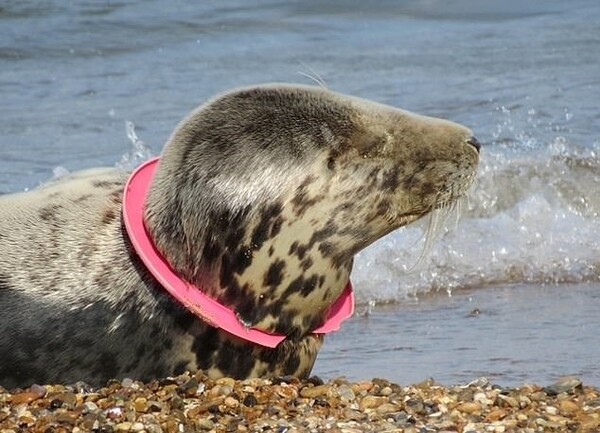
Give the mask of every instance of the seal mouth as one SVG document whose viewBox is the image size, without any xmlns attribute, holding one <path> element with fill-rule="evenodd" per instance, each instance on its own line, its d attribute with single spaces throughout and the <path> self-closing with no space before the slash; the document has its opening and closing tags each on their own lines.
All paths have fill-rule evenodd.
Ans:
<svg viewBox="0 0 600 433">
<path fill-rule="evenodd" d="M 477 153 L 480 153 L 481 145 L 479 141 L 478 141 L 476 137 L 472 136 L 467 141 L 467 143 L 474 147 L 476 149 Z"/>
</svg>

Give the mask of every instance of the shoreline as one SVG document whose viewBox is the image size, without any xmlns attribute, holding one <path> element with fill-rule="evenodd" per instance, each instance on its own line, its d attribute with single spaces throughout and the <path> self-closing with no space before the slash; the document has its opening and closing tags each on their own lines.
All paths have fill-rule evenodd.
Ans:
<svg viewBox="0 0 600 433">
<path fill-rule="evenodd" d="M 383 379 L 355 382 L 340 378 L 325 382 L 316 377 L 303 381 L 293 378 L 235 380 L 230 378 L 211 380 L 201 373 L 188 374 L 144 383 L 127 379 L 109 381 L 105 387 L 95 390 L 80 382 L 72 386 L 56 385 L 36 385 L 10 392 L 0 386 L 0 433 L 35 432 L 145 432 L 149 433 L 208 432 L 278 432 L 282 433 L 327 431 L 340 433 L 381 432 L 591 432 L 600 431 L 600 388 L 583 385 L 579 379 L 567 379 L 545 387 L 527 384 L 517 388 L 504 388 L 490 383 L 483 378 L 464 386 L 442 386 L 430 381 L 410 386 L 401 386 Z"/>
</svg>

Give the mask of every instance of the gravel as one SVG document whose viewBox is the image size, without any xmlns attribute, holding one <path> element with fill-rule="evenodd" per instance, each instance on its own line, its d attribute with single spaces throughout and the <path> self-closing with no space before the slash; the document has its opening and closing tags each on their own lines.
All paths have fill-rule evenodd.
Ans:
<svg viewBox="0 0 600 433">
<path fill-rule="evenodd" d="M 128 379 L 109 381 L 104 388 L 93 389 L 81 382 L 71 385 L 34 385 L 26 389 L 6 390 L 0 386 L 0 433 L 35 432 L 53 433 L 64 432 L 100 432 L 105 433 L 128 432 L 164 433 L 209 432 L 332 432 L 343 433 L 366 432 L 446 433 L 489 432 L 600 432 L 600 392 L 598 388 L 583 385 L 578 379 L 567 379 L 546 387 L 528 384 L 517 388 L 505 388 L 491 384 L 483 378 L 465 386 L 445 387 L 430 381 L 411 386 L 403 386 L 381 379 L 354 383 L 341 378 L 324 383 L 316 376 L 304 382 L 294 378 L 234 380 L 230 378 L 212 380 L 200 373 L 188 374 L 144 383 Z"/>
</svg>

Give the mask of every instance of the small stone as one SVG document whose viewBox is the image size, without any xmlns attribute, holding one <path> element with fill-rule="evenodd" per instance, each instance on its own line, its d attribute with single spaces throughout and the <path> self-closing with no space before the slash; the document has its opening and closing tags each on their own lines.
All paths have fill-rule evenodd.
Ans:
<svg viewBox="0 0 600 433">
<path fill-rule="evenodd" d="M 459 404 L 456 408 L 461 412 L 471 414 L 482 411 L 481 410 L 481 408 L 479 404 L 472 402 L 464 402 Z"/>
<path fill-rule="evenodd" d="M 126 432 L 131 430 L 132 424 L 131 422 L 123 422 L 115 425 L 115 431 L 118 432 Z"/>
<path fill-rule="evenodd" d="M 488 421 L 497 421 L 502 419 L 506 417 L 507 413 L 507 411 L 499 408 L 500 409 L 495 409 L 491 411 L 490 412 L 486 417 L 487 422 Z"/>
<path fill-rule="evenodd" d="M 63 406 L 63 402 L 61 399 L 55 398 L 51 400 L 49 404 L 49 407 L 51 410 L 60 408 Z"/>
<path fill-rule="evenodd" d="M 164 433 L 164 432 L 161 426 L 157 424 L 148 424 L 144 426 L 147 433 Z"/>
<path fill-rule="evenodd" d="M 11 403 L 14 405 L 24 404 L 28 404 L 42 397 L 38 394 L 40 393 L 32 392 L 24 392 L 13 395 Z"/>
<path fill-rule="evenodd" d="M 30 387 L 30 392 L 36 393 L 37 394 L 41 397 L 43 397 L 46 395 L 47 391 L 47 388 L 48 387 L 35 384 Z"/>
<path fill-rule="evenodd" d="M 519 402 L 514 397 L 506 396 L 501 394 L 497 396 L 499 398 L 508 404 L 510 407 L 515 408 L 519 406 Z"/>
<path fill-rule="evenodd" d="M 384 403 L 377 407 L 377 412 L 381 414 L 385 414 L 394 413 L 399 411 L 399 406 L 395 404 L 391 403 Z"/>
<path fill-rule="evenodd" d="M 114 420 L 119 418 L 123 416 L 123 408 L 118 406 L 113 407 L 109 408 L 105 411 L 105 413 L 108 419 Z"/>
<path fill-rule="evenodd" d="M 316 386 L 323 385 L 324 383 L 324 381 L 318 376 L 311 376 L 307 381 L 307 382 Z"/>
<path fill-rule="evenodd" d="M 132 387 L 133 383 L 134 383 L 132 379 L 128 378 L 124 378 L 121 382 L 121 386 L 125 388 L 129 388 Z"/>
<path fill-rule="evenodd" d="M 148 411 L 148 402 L 146 398 L 142 397 L 139 397 L 134 400 L 134 409 L 138 412 L 144 413 Z"/>
<path fill-rule="evenodd" d="M 74 409 L 77 404 L 77 398 L 75 394 L 71 392 L 66 392 L 60 394 L 55 397 L 63 401 L 62 407 L 69 409 Z"/>
<path fill-rule="evenodd" d="M 175 394 L 171 399 L 171 408 L 174 409 L 183 410 L 183 409 L 185 405 L 184 401 L 179 395 Z"/>
<path fill-rule="evenodd" d="M 547 387 L 543 388 L 543 391 L 547 394 L 551 396 L 558 395 L 558 394 L 571 392 L 578 388 L 582 388 L 582 381 L 576 378 L 568 378 L 557 382 Z"/>
<path fill-rule="evenodd" d="M 330 387 L 329 385 L 317 385 L 319 386 L 309 387 L 308 386 L 301 389 L 300 394 L 302 397 L 307 398 L 314 398 L 323 396 L 327 395 L 327 393 Z"/>
<path fill-rule="evenodd" d="M 385 386 L 385 387 L 381 389 L 380 394 L 383 396 L 388 396 L 392 394 L 393 392 L 392 388 L 388 386 Z"/>
<path fill-rule="evenodd" d="M 552 406 L 547 406 L 545 409 L 546 413 L 550 414 L 551 415 L 557 415 L 558 413 L 558 409 L 556 407 Z"/>
<path fill-rule="evenodd" d="M 256 398 L 255 396 L 250 394 L 251 395 L 248 395 L 244 398 L 243 403 L 246 407 L 253 407 L 258 403 Z"/>
<path fill-rule="evenodd" d="M 196 425 L 199 429 L 208 431 L 212 430 L 216 427 L 215 426 L 214 422 L 207 418 L 197 419 Z"/>
<path fill-rule="evenodd" d="M 560 402 L 560 411 L 565 414 L 569 415 L 575 413 L 579 410 L 579 406 L 575 403 L 569 400 L 564 400 Z"/>
<path fill-rule="evenodd" d="M 347 403 L 350 402 L 354 401 L 356 397 L 355 394 L 350 386 L 344 384 L 344 385 L 339 386 L 337 390 L 339 396 L 341 400 Z"/>
<path fill-rule="evenodd" d="M 162 402 L 152 400 L 147 402 L 148 407 L 148 411 L 153 412 L 161 412 L 164 406 Z"/>
<path fill-rule="evenodd" d="M 195 396 L 199 386 L 198 380 L 194 377 L 192 377 L 192 378 L 178 388 L 177 391 L 185 396 L 190 397 L 191 397 Z"/>
<path fill-rule="evenodd" d="M 215 382 L 216 384 L 221 385 L 226 385 L 232 387 L 236 386 L 235 385 L 235 381 L 233 378 L 227 377 L 222 377 L 224 378 L 217 379 Z"/>
<path fill-rule="evenodd" d="M 138 432 L 145 430 L 145 427 L 143 423 L 139 422 L 134 422 L 131 426 L 131 431 Z"/>
<path fill-rule="evenodd" d="M 97 405 L 93 402 L 85 402 L 83 405 L 83 413 L 94 413 L 98 411 L 99 409 Z"/>
<path fill-rule="evenodd" d="M 238 400 L 230 396 L 229 396 L 225 398 L 224 403 L 227 407 L 232 408 L 237 408 L 240 404 Z"/>
<path fill-rule="evenodd" d="M 374 408 L 378 407 L 387 402 L 388 402 L 388 398 L 386 397 L 381 397 L 377 396 L 367 395 L 361 401 L 359 406 L 361 411 L 365 411 L 367 409 Z"/>
</svg>

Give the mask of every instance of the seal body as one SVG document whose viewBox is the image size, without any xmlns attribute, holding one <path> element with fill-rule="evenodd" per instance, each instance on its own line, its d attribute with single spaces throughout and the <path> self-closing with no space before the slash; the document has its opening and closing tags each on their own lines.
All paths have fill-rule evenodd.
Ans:
<svg viewBox="0 0 600 433">
<path fill-rule="evenodd" d="M 201 106 L 180 124 L 167 142 L 147 200 L 145 214 L 147 228 L 156 246 L 179 276 L 235 311 L 246 326 L 289 336 L 275 349 L 254 345 L 204 323 L 177 303 L 149 273 L 134 252 L 123 225 L 121 202 L 127 174 L 111 168 L 77 173 L 29 192 L 0 196 L 0 327 L 0 385 L 9 388 L 33 383 L 86 381 L 98 385 L 110 378 L 129 377 L 142 380 L 201 369 L 214 377 L 226 375 L 241 378 L 256 376 L 308 375 L 324 338 L 310 332 L 319 326 L 348 281 L 354 254 L 387 233 L 461 197 L 473 181 L 478 159 L 478 145 L 467 128 L 447 121 L 420 116 L 402 110 L 311 86 L 269 85 L 233 90 Z"/>
</svg>

